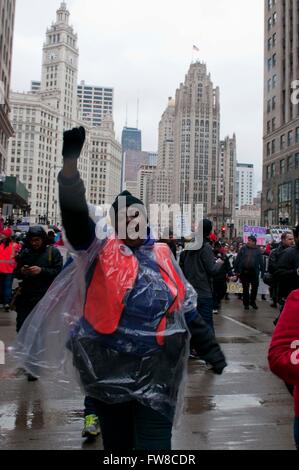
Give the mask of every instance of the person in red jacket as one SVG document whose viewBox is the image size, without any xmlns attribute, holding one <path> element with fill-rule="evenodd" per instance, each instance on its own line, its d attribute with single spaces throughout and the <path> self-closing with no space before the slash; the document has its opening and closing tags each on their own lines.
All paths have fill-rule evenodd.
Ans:
<svg viewBox="0 0 299 470">
<path fill-rule="evenodd" d="M 2 240 L 0 244 L 0 281 L 1 297 L 0 302 L 8 313 L 10 309 L 10 304 L 12 295 L 13 275 L 14 270 L 16 267 L 16 256 L 20 248 L 20 245 L 12 240 L 13 231 L 8 228 L 1 232 Z"/>
<path fill-rule="evenodd" d="M 293 395 L 294 399 L 295 411 L 294 436 L 297 449 L 299 451 L 299 289 L 292 292 L 288 298 L 284 309 L 274 333 L 269 351 L 269 363 L 271 371 L 287 383 L 294 386 Z"/>
</svg>

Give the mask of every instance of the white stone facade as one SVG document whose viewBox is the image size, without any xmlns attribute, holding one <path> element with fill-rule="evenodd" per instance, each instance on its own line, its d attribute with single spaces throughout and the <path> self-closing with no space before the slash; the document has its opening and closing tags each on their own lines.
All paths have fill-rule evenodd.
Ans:
<svg viewBox="0 0 299 470">
<path fill-rule="evenodd" d="M 121 149 L 115 138 L 112 118 L 108 116 L 106 121 L 98 129 L 94 129 L 78 119 L 79 113 L 77 97 L 78 54 L 77 43 L 77 37 L 69 23 L 69 14 L 64 1 L 57 13 L 56 21 L 47 32 L 47 38 L 43 50 L 42 80 L 40 91 L 35 93 L 12 93 L 11 97 L 13 126 L 15 130 L 15 137 L 10 140 L 7 165 L 7 174 L 17 176 L 27 187 L 30 193 L 29 202 L 31 209 L 31 221 L 38 224 L 41 217 L 47 216 L 51 224 L 59 221 L 57 176 L 62 165 L 62 155 L 63 131 L 77 126 L 84 125 L 86 132 L 86 142 L 79 163 L 79 170 L 86 187 L 87 198 L 98 203 L 110 201 L 119 193 L 121 176 Z M 103 171 L 101 167 L 101 158 L 105 163 L 105 179 L 101 178 Z M 95 190 L 97 181 L 100 188 Z M 106 150 L 97 152 L 98 148 Z"/>
</svg>

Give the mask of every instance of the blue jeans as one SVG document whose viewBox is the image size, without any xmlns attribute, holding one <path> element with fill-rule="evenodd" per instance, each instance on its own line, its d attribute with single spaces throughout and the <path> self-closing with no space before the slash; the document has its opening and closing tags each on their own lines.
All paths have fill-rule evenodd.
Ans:
<svg viewBox="0 0 299 470">
<path fill-rule="evenodd" d="M 213 314 L 213 298 L 198 298 L 198 302 L 197 307 L 199 313 L 214 333 L 215 333 L 214 329 Z"/>
<path fill-rule="evenodd" d="M 297 450 L 299 450 L 299 418 L 297 417 L 295 417 L 294 426 L 294 437 Z"/>
<path fill-rule="evenodd" d="M 1 295 L 1 303 L 5 305 L 9 305 L 11 301 L 12 297 L 12 292 L 13 278 L 14 278 L 13 274 L 0 274 Z"/>
</svg>

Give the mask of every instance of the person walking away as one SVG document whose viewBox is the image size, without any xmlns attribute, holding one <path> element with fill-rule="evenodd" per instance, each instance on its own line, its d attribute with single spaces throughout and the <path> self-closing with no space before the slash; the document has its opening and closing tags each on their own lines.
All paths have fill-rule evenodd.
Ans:
<svg viewBox="0 0 299 470">
<path fill-rule="evenodd" d="M 6 312 L 10 312 L 10 305 L 12 298 L 13 274 L 16 267 L 16 257 L 20 248 L 19 244 L 12 240 L 13 235 L 13 231 L 9 227 L 1 232 L 2 240 L 0 244 L 0 285 L 1 295 L 0 304 L 3 305 Z"/>
<path fill-rule="evenodd" d="M 260 249 L 257 246 L 257 239 L 253 236 L 249 236 L 247 245 L 243 246 L 237 257 L 236 262 L 235 270 L 243 285 L 243 302 L 245 310 L 249 310 L 250 305 L 255 310 L 259 310 L 256 302 L 259 284 L 259 277 L 261 272 L 264 276 L 264 268 L 262 256 Z M 249 291 L 251 286 L 251 292 Z"/>
<path fill-rule="evenodd" d="M 274 332 L 268 355 L 269 365 L 272 372 L 283 380 L 287 384 L 293 386 L 294 409 L 295 413 L 294 426 L 294 439 L 297 450 L 299 450 L 299 348 L 299 290 L 295 290 L 290 295 L 287 300 L 279 321 Z"/>
<path fill-rule="evenodd" d="M 214 334 L 213 307 L 213 279 L 221 270 L 224 263 L 221 258 L 216 261 L 210 241 L 210 236 L 212 232 L 212 222 L 207 219 L 203 219 L 203 246 L 198 250 L 186 250 L 184 258 L 184 272 L 188 281 L 195 289 L 198 295 L 198 310 L 200 314 Z"/>
<path fill-rule="evenodd" d="M 293 232 L 284 232 L 281 238 L 281 242 L 276 249 L 271 252 L 269 260 L 269 266 L 268 270 L 271 277 L 270 284 L 271 282 L 271 291 L 273 302 L 272 307 L 276 309 L 279 304 L 282 310 L 285 298 L 289 295 L 290 291 L 287 286 L 288 282 L 288 276 L 287 272 L 286 267 L 282 266 L 286 263 L 283 260 L 283 264 L 278 271 L 278 267 L 281 259 L 285 252 L 285 251 L 294 246 L 295 242 L 295 238 Z M 287 261 L 287 265 L 290 263 Z M 286 277 L 286 283 L 284 280 Z M 291 283 L 293 282 L 291 279 Z"/>
<path fill-rule="evenodd" d="M 26 240 L 25 246 L 22 252 L 17 258 L 17 264 L 15 272 L 15 277 L 21 281 L 20 288 L 20 293 L 16 300 L 17 323 L 16 328 L 18 333 L 26 319 L 34 308 L 44 296 L 55 278 L 59 274 L 62 269 L 63 263 L 62 257 L 59 251 L 54 247 L 48 245 L 48 239 L 47 234 L 42 227 L 30 227 Z"/>
<path fill-rule="evenodd" d="M 167 245 L 157 243 L 152 239 L 150 229 L 147 224 L 147 216 L 142 202 L 126 191 L 116 198 L 109 214 L 116 233 L 100 241 L 96 239 L 95 224 L 89 216 L 84 185 L 76 168 L 85 140 L 85 128 L 69 130 L 64 135 L 63 156 L 64 160 L 63 169 L 59 175 L 59 187 L 61 214 L 67 238 L 74 250 L 83 251 L 93 248 L 99 252 L 86 278 L 87 292 L 82 318 L 71 335 L 68 347 L 73 353 L 74 364 L 79 369 L 81 382 L 86 392 L 84 436 L 90 430 L 96 432 L 100 424 L 105 450 L 171 450 L 171 436 L 178 395 L 178 389 L 186 363 L 185 358 L 190 344 L 186 339 L 182 322 L 187 322 L 194 348 L 213 366 L 214 372 L 221 373 L 226 365 L 224 356 L 209 329 L 196 310 L 196 294 L 185 280 Z M 140 229 L 136 239 L 136 226 Z M 143 228 L 145 235 L 139 236 Z"/>
<path fill-rule="evenodd" d="M 219 259 L 223 261 L 223 265 L 217 274 L 213 277 L 213 314 L 218 314 L 221 307 L 222 300 L 226 297 L 227 293 L 227 281 L 229 277 L 233 277 L 233 273 L 228 256 L 229 250 L 229 245 L 222 246 L 218 241 L 215 245 L 214 252 L 216 261 Z"/>
<path fill-rule="evenodd" d="M 263 278 L 260 272 L 260 275 L 258 293 L 260 296 L 261 294 L 261 299 L 262 301 L 266 301 L 269 294 L 269 287 L 266 283 L 265 285 L 264 278 L 266 274 L 267 276 L 268 270 L 269 260 L 269 256 L 266 252 L 266 248 L 265 246 L 261 246 L 260 248 L 262 255 L 264 269 L 263 270 L 264 275 Z"/>
</svg>

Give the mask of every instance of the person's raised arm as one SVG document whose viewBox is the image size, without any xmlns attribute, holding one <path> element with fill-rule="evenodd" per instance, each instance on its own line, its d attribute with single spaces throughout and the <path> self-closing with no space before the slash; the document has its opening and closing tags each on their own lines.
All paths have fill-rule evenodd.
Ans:
<svg viewBox="0 0 299 470">
<path fill-rule="evenodd" d="M 65 132 L 63 146 L 63 168 L 58 177 L 59 187 L 59 198 L 62 217 L 62 221 L 66 234 L 67 238 L 73 247 L 77 250 L 86 250 L 91 244 L 95 237 L 95 225 L 89 216 L 88 206 L 86 201 L 84 184 L 80 177 L 78 170 L 78 162 L 85 140 L 85 128 L 79 127 Z"/>
</svg>

